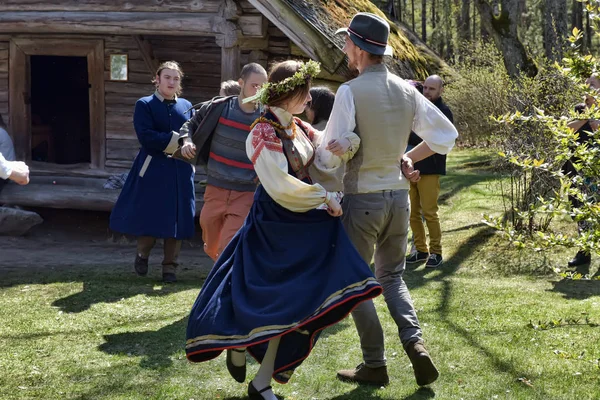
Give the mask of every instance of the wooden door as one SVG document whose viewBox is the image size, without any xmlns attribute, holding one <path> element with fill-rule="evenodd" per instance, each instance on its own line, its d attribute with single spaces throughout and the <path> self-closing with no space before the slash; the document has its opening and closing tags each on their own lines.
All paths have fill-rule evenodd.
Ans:
<svg viewBox="0 0 600 400">
<path fill-rule="evenodd" d="M 90 168 L 104 169 L 105 155 L 105 112 L 104 89 L 104 47 L 103 40 L 91 39 L 28 37 L 11 38 L 9 53 L 9 91 L 10 129 L 13 136 L 17 158 L 21 160 L 30 161 L 31 157 L 31 116 L 30 97 L 31 91 L 30 56 L 35 55 L 87 57 L 88 75 L 90 88 L 89 93 L 90 127 Z"/>
</svg>

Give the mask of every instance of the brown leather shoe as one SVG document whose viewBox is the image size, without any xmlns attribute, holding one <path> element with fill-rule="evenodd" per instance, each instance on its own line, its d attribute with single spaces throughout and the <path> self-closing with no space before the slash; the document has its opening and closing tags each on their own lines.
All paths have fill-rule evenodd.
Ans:
<svg viewBox="0 0 600 400">
<path fill-rule="evenodd" d="M 177 281 L 176 274 L 175 274 L 178 264 L 174 263 L 170 264 L 163 264 L 162 267 L 162 274 L 163 282 L 166 283 L 176 283 Z"/>
<path fill-rule="evenodd" d="M 360 384 L 363 384 L 379 386 L 385 386 L 389 384 L 389 377 L 387 371 L 387 367 L 385 366 L 374 368 L 367 367 L 361 362 L 355 369 L 349 370 L 341 370 L 337 372 L 338 379 L 348 382 L 356 382 Z"/>
<path fill-rule="evenodd" d="M 428 385 L 436 381 L 439 376 L 439 373 L 432 360 L 422 341 L 418 341 L 409 344 L 405 349 L 406 352 L 412 364 L 416 381 L 419 386 L 423 386 Z"/>
</svg>

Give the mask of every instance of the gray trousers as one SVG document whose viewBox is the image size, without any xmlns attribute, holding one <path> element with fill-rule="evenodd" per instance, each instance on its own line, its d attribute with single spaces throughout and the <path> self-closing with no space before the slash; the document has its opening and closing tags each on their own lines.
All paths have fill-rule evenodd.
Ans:
<svg viewBox="0 0 600 400">
<path fill-rule="evenodd" d="M 412 300 L 402 276 L 405 269 L 405 258 L 410 215 L 408 189 L 373 193 L 349 195 L 344 196 L 342 221 L 350 239 L 364 260 L 370 264 L 374 254 L 375 276 L 383 288 L 383 295 L 391 315 L 398 327 L 400 340 L 404 346 L 421 339 L 422 334 Z M 352 313 L 359 336 L 365 365 L 374 368 L 386 365 L 383 331 L 372 300 L 360 304 Z"/>
</svg>

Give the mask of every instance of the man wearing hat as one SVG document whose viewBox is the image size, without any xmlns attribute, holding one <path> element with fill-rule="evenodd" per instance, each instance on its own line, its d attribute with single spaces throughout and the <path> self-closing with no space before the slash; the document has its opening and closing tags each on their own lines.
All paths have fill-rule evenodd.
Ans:
<svg viewBox="0 0 600 400">
<path fill-rule="evenodd" d="M 365 261 L 370 263 L 374 255 L 376 277 L 383 287 L 385 300 L 391 314 L 399 329 L 400 339 L 413 366 L 418 385 L 426 385 L 435 381 L 439 374 L 423 344 L 421 328 L 407 287 L 403 279 L 409 222 L 409 180 L 419 180 L 419 171 L 413 169 L 414 163 L 434 153 L 446 154 L 450 151 L 458 134 L 454 127 L 439 110 L 408 83 L 390 72 L 383 63 L 383 55 L 392 55 L 392 48 L 388 46 L 389 24 L 381 17 L 368 13 L 357 13 L 348 27 L 337 31 L 346 35 L 344 50 L 348 58 L 349 67 L 358 69 L 359 76 L 341 86 L 337 92 L 331 116 L 324 135 L 327 150 L 337 156 L 348 156 L 351 145 L 342 135 L 347 131 L 355 132 L 361 139 L 360 146 L 352 158 L 348 161 L 343 179 L 345 196 L 343 204 L 343 223 L 353 243 Z M 354 369 L 338 371 L 338 379 L 376 385 L 385 385 L 389 383 L 385 357 L 383 331 L 372 300 L 358 306 L 352 313 L 360 339 L 364 362 Z M 411 129 L 424 141 L 404 155 Z M 328 159 L 323 149 L 319 149 L 322 159 Z"/>
</svg>

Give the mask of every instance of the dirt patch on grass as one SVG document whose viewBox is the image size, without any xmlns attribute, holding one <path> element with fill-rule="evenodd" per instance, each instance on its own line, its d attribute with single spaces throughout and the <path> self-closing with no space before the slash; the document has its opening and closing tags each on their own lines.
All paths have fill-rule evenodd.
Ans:
<svg viewBox="0 0 600 400">
<path fill-rule="evenodd" d="M 33 270 L 51 267 L 74 267 L 83 268 L 106 267 L 133 271 L 133 262 L 135 255 L 135 239 L 108 230 L 109 213 L 73 210 L 45 209 L 32 209 L 43 217 L 44 222 L 31 230 L 25 237 L 12 237 L 0 236 L 0 269 L 7 270 L 29 268 Z M 203 252 L 200 230 L 197 226 L 197 233 L 193 240 L 184 242 L 179 260 L 182 271 L 201 271 L 204 275 L 212 266 L 212 261 Z M 159 269 L 162 258 L 162 243 L 158 242 L 150 258 L 151 268 Z"/>
</svg>

